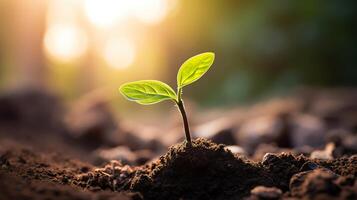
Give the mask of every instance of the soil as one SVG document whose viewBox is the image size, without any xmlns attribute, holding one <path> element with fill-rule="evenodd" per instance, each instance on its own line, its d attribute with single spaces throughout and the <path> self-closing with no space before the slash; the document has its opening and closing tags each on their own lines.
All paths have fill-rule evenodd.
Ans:
<svg viewBox="0 0 357 200">
<path fill-rule="evenodd" d="M 167 153 L 154 162 L 144 166 L 133 168 L 124 166 L 119 163 L 108 165 L 93 172 L 82 175 L 81 182 L 86 187 L 99 187 L 103 189 L 109 188 L 118 191 L 128 191 L 139 192 L 143 199 L 241 199 L 248 196 L 253 189 L 258 186 L 264 186 L 270 188 L 278 188 L 285 193 L 286 198 L 295 197 L 304 197 L 313 199 L 318 193 L 323 193 L 323 197 L 346 199 L 357 199 L 357 183 L 355 178 L 357 170 L 357 156 L 327 161 L 313 160 L 303 156 L 296 156 L 287 153 L 273 154 L 267 154 L 261 162 L 253 162 L 243 157 L 233 154 L 222 145 L 218 145 L 205 139 L 200 138 L 193 141 L 192 147 L 182 143 L 171 147 Z M 323 190 L 329 190 L 325 184 L 324 180 L 320 182 L 312 182 L 313 186 L 308 185 L 318 176 L 323 176 L 327 173 L 346 181 L 337 180 L 333 184 L 337 191 L 333 193 L 324 193 Z M 297 178 L 302 173 L 308 176 L 305 185 L 295 183 Z M 310 190 L 306 187 L 322 187 L 321 191 Z M 119 174 L 124 174 L 127 179 L 123 179 Z M 300 193 L 301 188 L 309 190 Z M 277 198 L 283 198 L 282 192 Z M 274 193 L 271 189 L 268 193 Z"/>
<path fill-rule="evenodd" d="M 34 120 L 28 120 L 24 117 L 0 122 L 0 200 L 29 199 L 60 199 L 73 200 L 90 199 L 97 200 L 114 199 L 118 200 L 127 199 L 153 199 L 157 200 L 172 199 L 322 199 L 357 199 L 357 162 L 356 147 L 354 142 L 356 126 L 349 116 L 343 121 L 333 113 L 327 113 L 338 119 L 338 128 L 345 127 L 346 131 L 342 134 L 331 133 L 331 128 L 327 127 L 322 130 L 331 134 L 324 134 L 322 146 L 311 147 L 292 146 L 293 142 L 279 146 L 280 136 L 272 143 L 256 142 L 252 154 L 233 153 L 223 144 L 217 144 L 208 139 L 200 138 L 193 139 L 191 146 L 185 142 L 179 142 L 162 153 L 163 143 L 151 146 L 152 140 L 145 140 L 129 141 L 139 143 L 143 148 L 134 149 L 124 146 L 125 142 L 121 140 L 117 143 L 113 139 L 108 147 L 108 137 L 98 141 L 99 148 L 126 147 L 127 155 L 119 155 L 122 157 L 135 155 L 137 159 L 139 152 L 147 152 L 145 160 L 136 163 L 135 159 L 123 159 L 103 160 L 103 164 L 97 164 L 98 156 L 92 152 L 97 152 L 102 149 L 95 149 L 92 144 L 86 148 L 85 143 L 72 135 L 59 120 L 47 124 L 46 120 L 58 120 L 45 116 L 54 114 L 47 112 L 39 115 L 44 126 L 34 128 Z M 304 129 L 300 128 L 298 133 L 307 133 L 320 134 L 319 128 L 303 125 Z M 21 109 L 6 108 L 6 113 L 12 116 L 23 116 L 15 112 L 21 112 Z M 287 129 L 283 131 L 284 135 L 291 135 L 283 140 L 291 140 L 294 131 L 290 125 Z M 245 146 L 242 141 L 234 142 L 229 139 L 229 144 Z M 311 118 L 304 118 L 305 122 L 320 125 L 306 120 Z M 111 129 L 101 129 L 108 135 L 112 135 L 105 131 Z M 333 119 L 330 115 L 327 126 Z M 54 126 L 45 127 L 49 124 L 57 124 Z M 28 111 L 27 115 L 31 116 L 32 111 Z M 236 133 L 231 132 L 230 139 Z M 291 120 L 296 118 L 291 117 L 285 120 Z M 268 133 L 279 131 L 274 129 Z M 37 94 L 40 100 L 42 94 Z M 136 137 L 128 136 L 132 140 Z M 332 152 L 327 151 L 333 147 Z M 10 106 L 16 107 L 16 103 Z M 348 141 L 343 140 L 348 137 Z M 124 148 L 115 148 L 120 150 Z"/>
<path fill-rule="evenodd" d="M 85 200 L 90 199 L 130 199 L 131 194 L 124 195 L 120 193 L 115 193 L 107 191 L 97 190 L 89 190 L 78 186 L 73 183 L 77 175 L 95 169 L 92 165 L 75 160 L 67 158 L 57 153 L 53 154 L 45 154 L 39 153 L 31 149 L 18 144 L 10 144 L 2 142 L 1 146 L 0 155 L 0 199 L 71 199 Z"/>
<path fill-rule="evenodd" d="M 282 192 L 277 198 L 288 198 L 292 197 L 312 199 L 357 199 L 357 193 L 357 156 L 329 161 L 313 160 L 303 156 L 296 156 L 287 153 L 273 154 L 267 154 L 261 162 L 253 162 L 244 157 L 232 153 L 223 145 L 218 145 L 205 139 L 200 138 L 193 141 L 192 147 L 184 143 L 172 146 L 166 154 L 155 161 L 143 166 L 133 167 L 128 165 L 124 165 L 118 161 L 113 161 L 101 168 L 56 154 L 42 154 L 20 145 L 2 145 L 0 161 L 1 192 L 0 199 L 233 199 L 252 198 L 261 192 L 254 187 L 262 186 L 266 187 L 270 196 L 275 192 L 270 188 L 279 188 Z"/>
<path fill-rule="evenodd" d="M 207 140 L 201 138 L 193 141 L 192 147 L 184 143 L 179 144 L 170 148 L 168 152 L 157 161 L 150 164 L 137 171 L 132 179 L 130 190 L 141 192 L 146 199 L 178 199 L 182 198 L 187 199 L 228 199 L 232 197 L 240 198 L 248 194 L 251 188 L 257 185 L 273 185 L 272 179 L 266 171 L 260 167 L 258 163 L 253 163 L 246 159 L 234 155 L 222 145 L 218 145 Z"/>
</svg>

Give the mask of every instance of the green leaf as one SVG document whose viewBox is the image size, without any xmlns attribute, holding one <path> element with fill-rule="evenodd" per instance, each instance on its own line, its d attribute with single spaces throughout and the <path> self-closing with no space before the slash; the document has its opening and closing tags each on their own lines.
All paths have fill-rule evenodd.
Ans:
<svg viewBox="0 0 357 200">
<path fill-rule="evenodd" d="M 182 65 L 177 75 L 177 84 L 179 88 L 181 88 L 192 83 L 196 81 L 204 75 L 208 70 L 213 63 L 215 55 L 211 52 L 206 52 L 208 53 L 203 53 L 190 58 L 182 64 Z"/>
<path fill-rule="evenodd" d="M 140 80 L 142 81 L 138 81 L 126 83 L 122 85 L 119 89 L 121 93 L 122 94 L 129 100 L 134 101 L 140 104 L 147 105 L 154 104 L 160 102 L 164 100 L 176 100 L 176 94 L 172 88 L 168 85 L 162 82 L 154 80 Z"/>
</svg>

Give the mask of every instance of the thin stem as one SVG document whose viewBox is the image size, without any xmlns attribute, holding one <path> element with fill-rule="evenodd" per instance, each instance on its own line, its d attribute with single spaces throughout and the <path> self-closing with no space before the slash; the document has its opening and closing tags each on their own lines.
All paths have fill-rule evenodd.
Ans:
<svg viewBox="0 0 357 200">
<path fill-rule="evenodd" d="M 178 93 L 178 101 L 177 99 L 176 103 L 179 109 L 182 116 L 183 121 L 184 125 L 184 127 L 186 139 L 189 145 L 191 145 L 191 139 L 189 127 L 188 120 L 185 110 L 183 101 L 181 99 L 181 91 L 179 88 Z"/>
<path fill-rule="evenodd" d="M 177 98 L 176 103 L 177 103 L 183 100 L 181 98 L 182 94 L 182 88 L 178 87 L 177 90 Z"/>
</svg>

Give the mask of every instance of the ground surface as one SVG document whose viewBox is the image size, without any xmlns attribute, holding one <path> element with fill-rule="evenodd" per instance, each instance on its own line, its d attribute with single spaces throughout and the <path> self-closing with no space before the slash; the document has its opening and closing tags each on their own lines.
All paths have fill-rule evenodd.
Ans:
<svg viewBox="0 0 357 200">
<path fill-rule="evenodd" d="M 22 91 L 3 95 L 0 99 L 0 200 L 15 199 L 104 199 L 269 199 L 357 199 L 357 98 L 354 90 L 346 91 L 311 92 L 301 94 L 304 98 L 297 97 L 264 103 L 244 109 L 239 109 L 239 113 L 224 111 L 214 116 L 221 116 L 219 120 L 211 120 L 193 127 L 194 137 L 205 136 L 194 140 L 191 146 L 181 140 L 181 134 L 170 133 L 173 137 L 160 140 L 139 137 L 148 131 L 128 128 L 117 122 L 110 109 L 102 100 L 94 99 L 81 101 L 74 109 L 63 109 L 59 100 L 49 94 L 37 91 Z M 169 148 L 167 141 L 173 145 Z M 75 116 L 86 116 L 81 119 Z M 176 130 L 174 126 L 169 129 Z"/>
</svg>

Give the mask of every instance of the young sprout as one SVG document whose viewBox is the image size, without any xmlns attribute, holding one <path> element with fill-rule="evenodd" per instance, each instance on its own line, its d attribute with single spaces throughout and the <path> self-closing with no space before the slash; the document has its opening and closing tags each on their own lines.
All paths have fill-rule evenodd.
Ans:
<svg viewBox="0 0 357 200">
<path fill-rule="evenodd" d="M 211 52 L 206 52 L 208 53 L 203 53 L 190 58 L 183 63 L 178 72 L 177 77 L 177 93 L 168 85 L 160 81 L 154 80 L 142 80 L 123 84 L 119 89 L 122 95 L 126 97 L 129 101 L 134 101 L 140 104 L 145 105 L 155 104 L 164 100 L 171 100 L 176 103 L 181 114 L 183 120 L 186 139 L 187 143 L 191 146 L 191 139 L 189 125 L 187 116 L 185 110 L 184 104 L 182 98 L 182 88 L 196 81 L 204 75 L 208 71 L 210 67 L 213 63 L 215 55 Z"/>
</svg>

